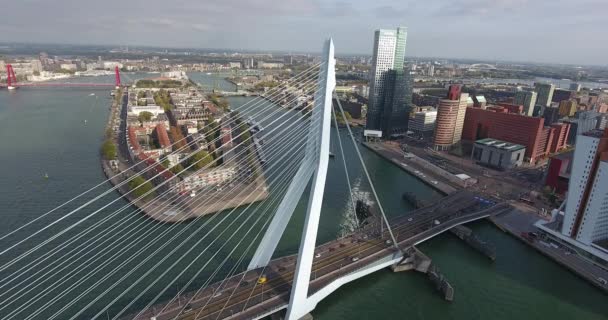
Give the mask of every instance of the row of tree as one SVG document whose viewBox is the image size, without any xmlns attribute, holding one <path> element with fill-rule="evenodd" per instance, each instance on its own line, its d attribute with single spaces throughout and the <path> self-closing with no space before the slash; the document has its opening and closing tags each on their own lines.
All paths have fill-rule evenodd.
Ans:
<svg viewBox="0 0 608 320">
<path fill-rule="evenodd" d="M 170 111 L 173 107 L 171 100 L 170 93 L 162 89 L 157 92 L 154 93 L 154 99 L 156 104 L 160 106 L 165 110 L 163 111 Z"/>
</svg>

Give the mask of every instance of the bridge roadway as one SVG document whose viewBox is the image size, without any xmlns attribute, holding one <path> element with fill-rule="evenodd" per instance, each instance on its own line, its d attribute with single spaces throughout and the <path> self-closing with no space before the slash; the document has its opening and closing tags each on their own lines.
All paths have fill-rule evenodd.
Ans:
<svg viewBox="0 0 608 320">
<path fill-rule="evenodd" d="M 181 296 L 179 300 L 167 305 L 163 303 L 155 305 L 137 318 L 162 320 L 173 319 L 187 320 L 198 319 L 257 319 L 287 307 L 296 261 L 296 255 L 273 259 L 268 267 L 238 274 L 212 285 L 198 293 L 189 305 L 184 304 L 192 298 L 194 292 Z M 401 253 L 384 240 L 389 238 L 386 231 L 382 239 L 378 239 L 378 227 L 371 225 L 351 235 L 321 245 L 316 248 L 309 291 L 309 300 L 316 294 L 325 295 L 321 289 L 333 283 L 335 288 L 345 283 L 387 266 L 401 259 Z M 509 208 L 505 203 L 484 203 L 476 198 L 480 195 L 467 191 L 460 191 L 442 199 L 434 205 L 411 212 L 392 220 L 391 224 L 400 248 L 405 249 L 431 238 L 455 226 L 487 217 Z M 269 281 L 262 285 L 258 284 L 257 280 L 263 273 Z M 125 319 L 133 319 L 134 314 Z"/>
</svg>

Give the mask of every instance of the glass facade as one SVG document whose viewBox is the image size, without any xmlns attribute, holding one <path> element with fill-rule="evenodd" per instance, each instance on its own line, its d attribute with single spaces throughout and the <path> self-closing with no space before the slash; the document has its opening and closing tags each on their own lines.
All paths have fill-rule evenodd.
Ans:
<svg viewBox="0 0 608 320">
<path fill-rule="evenodd" d="M 402 27 L 393 30 L 376 30 L 374 40 L 374 48 L 367 116 L 366 128 L 373 130 L 382 130 L 385 137 L 394 134 L 399 134 L 407 132 L 407 126 L 409 107 L 411 100 L 411 89 L 408 82 L 409 75 L 404 72 L 407 29 Z"/>
</svg>

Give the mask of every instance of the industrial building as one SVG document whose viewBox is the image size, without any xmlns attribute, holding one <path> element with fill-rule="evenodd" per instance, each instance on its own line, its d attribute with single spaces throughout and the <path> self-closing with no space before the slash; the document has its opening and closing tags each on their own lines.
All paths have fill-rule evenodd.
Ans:
<svg viewBox="0 0 608 320">
<path fill-rule="evenodd" d="M 471 157 L 477 164 L 503 170 L 511 169 L 522 165 L 525 155 L 525 146 L 494 139 L 488 138 L 476 141 L 474 145 Z"/>
</svg>

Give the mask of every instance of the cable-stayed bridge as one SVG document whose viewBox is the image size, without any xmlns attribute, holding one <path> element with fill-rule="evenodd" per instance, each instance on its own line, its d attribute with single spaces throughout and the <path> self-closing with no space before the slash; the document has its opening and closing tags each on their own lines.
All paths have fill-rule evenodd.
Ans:
<svg viewBox="0 0 608 320">
<path fill-rule="evenodd" d="M 155 183 L 153 188 L 143 193 L 125 194 L 136 207 L 116 196 L 116 190 L 129 185 L 135 176 L 123 176 L 112 188 L 104 181 L 62 204 L 0 237 L 0 318 L 5 319 L 225 319 L 257 319 L 285 309 L 287 319 L 299 319 L 313 310 L 319 302 L 344 284 L 401 261 L 411 247 L 457 225 L 483 218 L 501 209 L 502 205 L 479 199 L 475 194 L 465 191 L 453 194 L 432 206 L 401 217 L 388 219 L 350 128 L 347 124 L 349 141 L 342 141 L 340 134 L 335 135 L 340 152 L 334 160 L 344 164 L 344 182 L 350 189 L 353 184 L 346 169 L 347 161 L 360 163 L 375 202 L 373 214 L 367 217 L 354 217 L 355 225 L 351 232 L 333 241 L 316 246 L 328 170 L 332 124 L 338 130 L 338 119 L 345 119 L 341 105 L 331 106 L 335 83 L 334 45 L 330 39 L 325 44 L 321 62 L 267 93 L 266 97 L 290 97 L 284 93 L 297 89 L 314 97 L 311 107 L 298 111 L 278 108 L 260 97 L 218 120 L 232 125 L 236 133 L 222 155 L 230 153 L 237 170 L 232 183 L 218 188 L 201 188 L 196 192 L 205 196 L 193 197 L 176 191 L 181 176 L 155 166 L 141 166 L 143 161 L 131 164 L 138 174 Z M 306 207 L 298 254 L 272 259 L 298 205 Z M 197 172 L 211 169 L 224 155 L 202 166 L 191 146 L 196 142 L 174 141 L 171 152 L 184 154 L 185 170 Z M 203 208 L 224 205 L 224 209 L 211 216 L 191 214 L 185 224 L 151 222 L 142 212 L 158 220 L 181 211 L 184 216 Z M 264 128 L 248 136 L 248 130 L 241 130 L 243 116 L 253 119 Z M 260 164 L 260 156 L 251 145 L 250 139 L 263 140 L 265 164 Z M 355 152 L 353 158 L 346 159 L 343 146 L 352 142 Z M 358 211 L 355 196 L 349 190 L 353 216 Z M 262 201 L 249 201 L 261 190 L 268 194 Z M 243 206 L 227 206 L 234 199 L 242 199 Z M 212 144 L 224 138 L 213 134 Z M 121 147 L 128 154 L 130 146 L 125 145 Z"/>
</svg>

